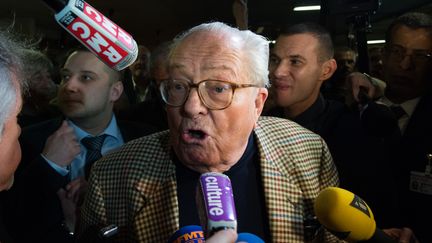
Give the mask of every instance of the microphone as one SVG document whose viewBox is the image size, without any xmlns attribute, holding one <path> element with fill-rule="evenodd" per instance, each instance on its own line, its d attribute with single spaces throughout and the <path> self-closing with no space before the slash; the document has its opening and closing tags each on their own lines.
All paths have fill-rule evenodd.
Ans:
<svg viewBox="0 0 432 243">
<path fill-rule="evenodd" d="M 320 192 L 314 203 L 314 210 L 319 222 L 323 225 L 332 233 L 341 239 L 351 242 L 356 242 L 360 241 L 365 242 L 388 243 L 396 243 L 396 241 L 376 227 L 376 223 L 372 212 L 368 205 L 358 196 L 344 189 L 335 187 L 328 187 Z"/>
<path fill-rule="evenodd" d="M 204 235 L 203 231 L 201 226 L 193 225 L 188 225 L 190 226 L 185 226 L 176 231 L 170 238 L 167 243 L 198 243 L 205 242 Z"/>
<path fill-rule="evenodd" d="M 242 242 L 251 243 L 264 243 L 264 241 L 259 237 L 253 234 L 249 233 L 239 233 L 236 242 L 238 243 Z"/>
<path fill-rule="evenodd" d="M 105 63 L 110 67 L 118 71 L 122 70 L 130 65 L 136 60 L 138 53 L 138 49 L 137 44 L 130 34 L 129 34 L 83 0 L 42 0 L 55 11 L 55 19 L 63 28 L 96 55 Z"/>
<path fill-rule="evenodd" d="M 220 173 L 211 172 L 200 175 L 199 184 L 197 188 L 196 198 L 200 221 L 203 226 L 206 237 L 208 237 L 218 230 L 230 228 L 236 230 L 237 228 L 237 219 L 231 183 L 229 177 Z"/>
</svg>

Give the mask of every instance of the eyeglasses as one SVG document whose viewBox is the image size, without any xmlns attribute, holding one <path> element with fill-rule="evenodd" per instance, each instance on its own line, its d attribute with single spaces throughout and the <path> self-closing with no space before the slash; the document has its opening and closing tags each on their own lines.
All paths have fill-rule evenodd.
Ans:
<svg viewBox="0 0 432 243">
<path fill-rule="evenodd" d="M 186 101 L 192 88 L 197 88 L 199 98 L 208 109 L 215 110 L 221 110 L 227 108 L 231 103 L 236 89 L 240 88 L 257 87 L 261 87 L 260 85 L 250 84 L 236 84 L 231 82 L 218 80 L 203 80 L 195 84 L 190 82 L 189 80 L 177 79 L 173 79 L 171 80 L 166 80 L 161 83 L 160 88 L 161 95 L 166 104 L 175 107 L 182 106 Z"/>
<path fill-rule="evenodd" d="M 406 56 L 410 56 L 412 62 L 416 64 L 423 64 L 431 60 L 432 60 L 432 54 L 426 50 L 413 50 L 411 54 L 407 54 L 408 50 L 402 47 L 396 46 L 390 46 L 386 48 L 386 52 L 396 61 L 402 61 Z"/>
</svg>

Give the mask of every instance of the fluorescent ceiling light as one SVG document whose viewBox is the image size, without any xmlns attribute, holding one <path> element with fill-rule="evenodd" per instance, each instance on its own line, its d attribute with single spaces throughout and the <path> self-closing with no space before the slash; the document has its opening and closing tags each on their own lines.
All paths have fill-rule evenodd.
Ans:
<svg viewBox="0 0 432 243">
<path fill-rule="evenodd" d="M 367 44 L 384 44 L 385 42 L 385 40 L 369 40 L 368 39 Z"/>
<path fill-rule="evenodd" d="M 292 10 L 297 11 L 309 11 L 320 10 L 320 5 L 311 5 L 309 6 L 300 6 L 294 7 L 294 9 Z"/>
</svg>

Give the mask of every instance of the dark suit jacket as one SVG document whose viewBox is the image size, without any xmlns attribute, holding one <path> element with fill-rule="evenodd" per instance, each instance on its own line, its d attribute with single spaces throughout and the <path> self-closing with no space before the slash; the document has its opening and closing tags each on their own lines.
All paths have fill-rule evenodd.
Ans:
<svg viewBox="0 0 432 243">
<path fill-rule="evenodd" d="M 62 176 L 49 166 L 40 154 L 42 151 L 47 138 L 61 126 L 62 119 L 53 119 L 24 129 L 20 138 L 23 157 L 19 168 L 16 174 L 16 181 L 12 189 L 8 194 L 8 211 L 7 220 L 11 233 L 17 242 L 68 242 L 72 240 L 62 226 L 63 219 L 63 215 L 60 203 L 56 193 L 61 188 L 65 186 L 68 182 L 67 176 Z M 118 121 L 118 125 L 125 142 L 151 133 L 157 130 L 153 127 L 136 123 Z"/>
<path fill-rule="evenodd" d="M 6 228 L 6 223 L 4 217 L 4 210 L 3 203 L 4 199 L 3 198 L 5 194 L 5 192 L 0 192 L 0 242 L 5 243 L 9 243 L 13 242 Z"/>
<path fill-rule="evenodd" d="M 390 122 L 385 112 L 367 111 L 374 106 L 368 107 L 361 121 L 358 114 L 353 113 L 340 119 L 338 125 L 342 132 L 338 133 L 332 140 L 327 140 L 340 175 L 341 186 L 350 190 L 362 197 L 369 205 L 374 213 L 378 227 L 384 228 L 393 227 L 411 227 L 421 242 L 432 242 L 432 239 L 427 222 L 432 218 L 432 196 L 410 191 L 409 184 L 411 171 L 417 171 L 424 172 L 427 163 L 426 154 L 432 153 L 432 96 L 428 95 L 421 98 L 415 110 L 410 119 L 404 134 L 400 135 L 399 130 L 391 132 L 391 128 L 399 129 L 396 125 Z M 381 133 L 377 131 L 386 131 Z"/>
</svg>

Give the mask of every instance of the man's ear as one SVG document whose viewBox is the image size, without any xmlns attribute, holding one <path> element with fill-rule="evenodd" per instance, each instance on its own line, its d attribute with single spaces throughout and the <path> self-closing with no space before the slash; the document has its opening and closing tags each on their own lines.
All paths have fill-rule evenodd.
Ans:
<svg viewBox="0 0 432 243">
<path fill-rule="evenodd" d="M 337 69 L 337 65 L 336 60 L 332 58 L 326 61 L 322 64 L 321 69 L 320 81 L 324 81 L 330 78 L 336 70 Z"/>
<path fill-rule="evenodd" d="M 123 92 L 124 86 L 123 88 L 123 83 L 120 81 L 118 81 L 114 83 L 111 88 L 110 101 L 114 102 L 118 100 L 121 96 Z"/>
<path fill-rule="evenodd" d="M 261 114 L 264 107 L 265 102 L 268 96 L 268 92 L 267 88 L 259 88 L 255 100 L 256 119 L 257 122 L 258 120 L 258 119 Z"/>
</svg>

